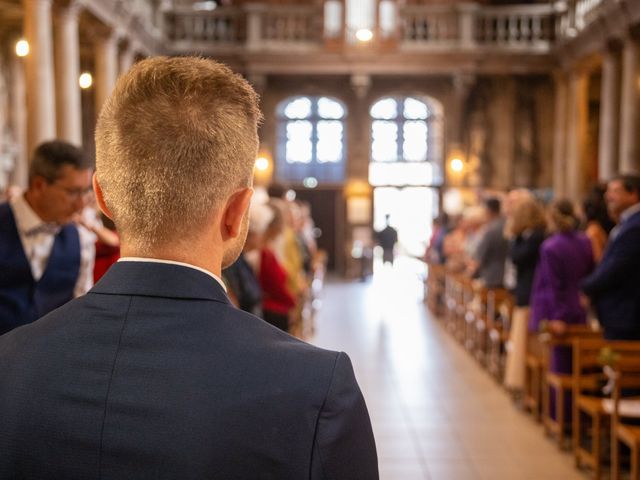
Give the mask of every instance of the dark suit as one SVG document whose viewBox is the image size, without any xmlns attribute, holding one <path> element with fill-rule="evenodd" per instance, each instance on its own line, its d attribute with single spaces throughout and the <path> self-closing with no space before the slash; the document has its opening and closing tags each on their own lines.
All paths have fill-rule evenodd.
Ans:
<svg viewBox="0 0 640 480">
<path fill-rule="evenodd" d="M 620 225 L 618 233 L 605 250 L 602 260 L 593 273 L 584 280 L 583 287 L 584 292 L 591 297 L 596 307 L 599 320 L 604 330 L 604 337 L 611 340 L 619 339 L 640 340 L 640 212 L 633 215 Z"/>
<path fill-rule="evenodd" d="M 86 296 L 76 299 L 35 322 L 0 337 L 0 479 L 58 479 L 377 479 L 376 453 L 368 413 L 347 355 L 308 345 L 233 307 L 216 280 L 192 268 L 163 264 L 126 262 L 115 264 Z"/>
</svg>

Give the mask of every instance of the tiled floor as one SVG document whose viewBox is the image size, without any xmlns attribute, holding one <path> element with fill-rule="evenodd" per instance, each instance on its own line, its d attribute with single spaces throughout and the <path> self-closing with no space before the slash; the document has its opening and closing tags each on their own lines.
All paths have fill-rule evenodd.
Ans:
<svg viewBox="0 0 640 480">
<path fill-rule="evenodd" d="M 416 265 L 410 261 L 400 260 L 394 268 L 377 266 L 375 277 L 367 282 L 328 282 L 324 291 L 313 344 L 346 351 L 351 357 L 371 414 L 378 450 L 381 478 L 385 480 L 413 480 L 418 479 L 451 480 L 585 479 L 590 477 L 574 469 L 571 455 L 559 452 L 554 444 L 544 437 L 541 427 L 512 405 L 507 395 L 430 316 L 422 301 L 422 286 Z"/>
</svg>

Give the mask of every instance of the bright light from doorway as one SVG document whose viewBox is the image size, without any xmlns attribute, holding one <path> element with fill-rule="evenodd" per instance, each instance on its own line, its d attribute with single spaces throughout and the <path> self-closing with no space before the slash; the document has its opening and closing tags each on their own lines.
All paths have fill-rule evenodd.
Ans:
<svg viewBox="0 0 640 480">
<path fill-rule="evenodd" d="M 78 81 L 79 85 L 82 89 L 86 89 L 91 87 L 93 82 L 93 79 L 91 74 L 87 72 L 83 72 L 79 77 Z"/>
<path fill-rule="evenodd" d="M 15 49 L 16 55 L 20 57 L 24 57 L 28 55 L 30 50 L 30 47 L 28 41 L 23 39 L 20 39 L 20 40 L 16 42 Z"/>
</svg>

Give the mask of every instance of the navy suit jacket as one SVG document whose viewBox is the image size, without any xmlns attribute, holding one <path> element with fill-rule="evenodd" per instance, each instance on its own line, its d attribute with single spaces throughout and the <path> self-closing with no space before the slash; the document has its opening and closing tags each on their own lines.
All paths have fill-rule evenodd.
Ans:
<svg viewBox="0 0 640 480">
<path fill-rule="evenodd" d="M 367 410 L 347 355 L 317 348 L 294 338 L 231 305 L 220 285 L 211 277 L 194 269 L 169 264 L 122 262 L 113 266 L 88 294 L 66 304 L 32 324 L 14 330 L 0 338 L 0 479 L 119 479 L 378 479 L 376 450 Z"/>
<path fill-rule="evenodd" d="M 605 338 L 612 340 L 621 339 L 632 340 L 636 339 L 640 340 L 640 213 L 636 213 L 629 218 L 621 225 L 618 233 L 608 246 L 600 263 L 592 274 L 586 278 L 583 285 L 584 292 L 591 297 L 595 305 L 600 322 L 603 327 Z"/>
</svg>

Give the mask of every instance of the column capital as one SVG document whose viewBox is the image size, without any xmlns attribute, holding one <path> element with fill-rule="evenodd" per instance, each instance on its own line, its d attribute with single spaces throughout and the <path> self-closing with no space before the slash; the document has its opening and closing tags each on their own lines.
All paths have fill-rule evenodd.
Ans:
<svg viewBox="0 0 640 480">
<path fill-rule="evenodd" d="M 56 18 L 64 17 L 68 17 L 77 18 L 83 9 L 83 5 L 77 1 L 71 0 L 72 1 L 56 2 L 53 6 L 53 11 Z"/>
<path fill-rule="evenodd" d="M 475 74 L 467 73 L 457 73 L 453 75 L 452 79 L 454 88 L 458 93 L 466 94 L 475 84 L 477 80 L 477 76 Z"/>
<path fill-rule="evenodd" d="M 371 77 L 367 74 L 355 73 L 350 76 L 350 84 L 356 95 L 359 99 L 363 99 L 367 94 L 371 86 Z"/>
</svg>

